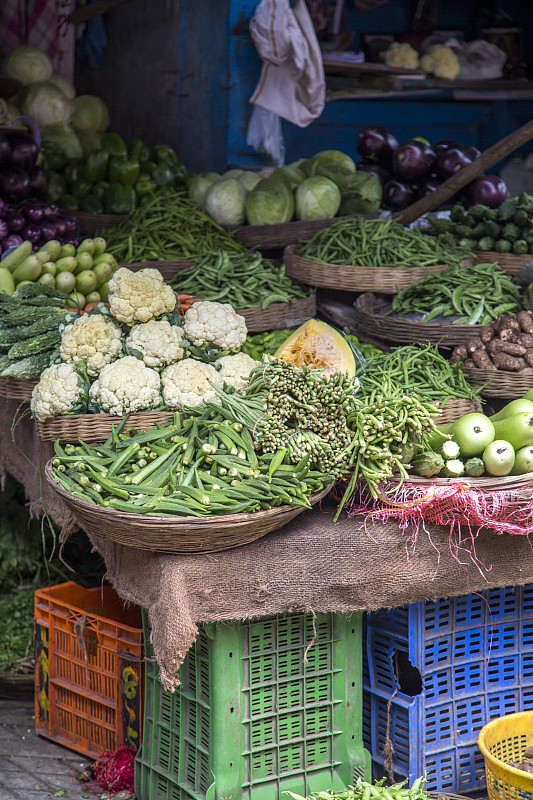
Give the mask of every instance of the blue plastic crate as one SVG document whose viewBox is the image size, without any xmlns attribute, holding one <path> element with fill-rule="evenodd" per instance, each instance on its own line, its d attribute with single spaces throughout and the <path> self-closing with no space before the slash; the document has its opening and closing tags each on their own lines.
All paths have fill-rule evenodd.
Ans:
<svg viewBox="0 0 533 800">
<path fill-rule="evenodd" d="M 485 788 L 484 759 L 476 744 L 479 731 L 488 721 L 510 713 L 533 709 L 533 585 L 495 589 L 462 597 L 414 603 L 408 606 L 370 613 L 365 617 L 363 647 L 365 655 L 363 666 L 363 741 L 372 754 L 374 777 L 381 777 L 385 772 L 384 746 L 388 733 L 394 750 L 393 767 L 397 777 L 413 780 L 427 770 L 427 790 L 462 794 Z"/>
</svg>

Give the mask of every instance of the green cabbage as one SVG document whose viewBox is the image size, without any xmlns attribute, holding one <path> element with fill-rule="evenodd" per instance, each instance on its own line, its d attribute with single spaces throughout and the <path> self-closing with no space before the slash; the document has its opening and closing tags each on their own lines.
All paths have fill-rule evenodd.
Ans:
<svg viewBox="0 0 533 800">
<path fill-rule="evenodd" d="M 4 59 L 2 65 L 2 74 L 15 79 L 26 85 L 33 83 L 46 81 L 52 76 L 53 70 L 52 63 L 47 54 L 38 48 L 27 45 L 23 45 L 12 50 Z"/>
<path fill-rule="evenodd" d="M 78 137 L 72 128 L 68 124 L 53 126 L 47 126 L 41 129 L 41 141 L 51 141 L 57 144 L 67 158 L 72 159 L 82 158 L 84 154 L 82 146 Z"/>
<path fill-rule="evenodd" d="M 39 128 L 68 123 L 73 115 L 73 104 L 55 84 L 47 82 L 29 84 L 23 91 L 20 106 L 23 114 L 31 118 Z"/>
<path fill-rule="evenodd" d="M 204 205 L 207 212 L 217 222 L 221 225 L 226 227 L 242 224 L 245 220 L 246 216 L 245 211 L 245 205 L 247 193 L 241 182 L 236 178 L 224 178 L 224 177 L 211 185 L 207 192 Z"/>
<path fill-rule="evenodd" d="M 311 220 L 334 217 L 339 209 L 341 201 L 341 194 L 337 185 L 328 178 L 320 176 L 312 176 L 299 185 L 296 191 L 296 217 L 300 220 Z"/>
<path fill-rule="evenodd" d="M 90 130 L 76 130 L 75 133 L 80 143 L 83 152 L 83 156 L 87 157 L 92 150 L 101 150 L 101 132 Z"/>
<path fill-rule="evenodd" d="M 262 176 L 258 173 L 248 170 L 238 176 L 238 179 L 242 184 L 248 192 L 252 191 L 258 183 L 262 180 Z"/>
<path fill-rule="evenodd" d="M 290 188 L 294 191 L 297 187 L 306 177 L 305 173 L 298 166 L 292 165 L 285 165 L 275 169 L 270 177 L 280 178 L 286 182 Z"/>
<path fill-rule="evenodd" d="M 66 79 L 59 75 L 52 75 L 47 81 L 56 85 L 63 93 L 69 100 L 73 100 L 76 95 L 76 91 L 73 85 L 69 83 Z"/>
<path fill-rule="evenodd" d="M 369 214 L 378 210 L 381 205 L 383 191 L 381 183 L 377 177 L 369 173 L 363 172 L 357 172 L 353 177 L 351 185 L 348 191 L 342 194 L 342 198 L 339 213 L 340 215 L 363 214 Z"/>
<path fill-rule="evenodd" d="M 188 190 L 189 198 L 197 205 L 202 208 L 204 207 L 205 199 L 210 186 L 221 178 L 220 174 L 215 172 L 209 172 L 207 173 L 195 175 L 188 180 Z"/>
<path fill-rule="evenodd" d="M 295 205 L 293 192 L 283 180 L 272 177 L 260 181 L 257 185 L 249 194 L 246 200 L 246 216 L 249 225 L 264 225 L 282 223 L 290 221 L 293 217 Z"/>
<path fill-rule="evenodd" d="M 101 132 L 105 131 L 109 125 L 109 114 L 107 106 L 101 98 L 93 95 L 80 95 L 73 100 L 74 110 L 72 121 L 73 127 L 78 130 L 95 130 Z"/>
<path fill-rule="evenodd" d="M 231 169 L 226 171 L 222 176 L 224 178 L 239 178 L 245 172 L 244 170 L 239 168 L 234 168 L 236 169 Z"/>
<path fill-rule="evenodd" d="M 342 194 L 349 192 L 353 182 L 353 179 L 356 178 L 356 173 L 337 163 L 324 163 L 317 166 L 315 173 L 315 175 L 319 175 L 330 179 L 337 185 Z"/>
<path fill-rule="evenodd" d="M 315 154 L 311 160 L 311 175 L 317 174 L 318 170 L 322 165 L 335 163 L 347 169 L 352 172 L 355 172 L 355 163 L 351 157 L 341 151 L 335 150 L 326 150 Z"/>
</svg>

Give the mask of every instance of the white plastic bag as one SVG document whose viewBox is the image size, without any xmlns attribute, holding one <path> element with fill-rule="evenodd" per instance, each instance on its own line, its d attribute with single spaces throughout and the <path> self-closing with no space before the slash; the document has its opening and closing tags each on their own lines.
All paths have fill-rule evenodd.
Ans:
<svg viewBox="0 0 533 800">
<path fill-rule="evenodd" d="M 278 115 L 254 104 L 247 132 L 247 144 L 252 147 L 270 163 L 275 166 L 282 166 L 285 158 L 285 145 L 281 125 L 281 120 Z"/>
</svg>

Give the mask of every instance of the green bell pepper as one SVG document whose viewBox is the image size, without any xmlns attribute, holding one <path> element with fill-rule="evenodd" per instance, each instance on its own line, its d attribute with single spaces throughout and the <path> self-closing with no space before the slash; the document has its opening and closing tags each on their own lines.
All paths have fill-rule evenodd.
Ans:
<svg viewBox="0 0 533 800">
<path fill-rule="evenodd" d="M 186 186 L 189 178 L 189 172 L 185 165 L 179 162 L 175 162 L 177 163 L 171 168 L 173 172 L 174 176 L 174 186 Z"/>
<path fill-rule="evenodd" d="M 47 199 L 53 202 L 57 202 L 62 195 L 67 194 L 67 185 L 63 176 L 58 172 L 49 169 L 48 174 L 48 180 L 46 194 Z"/>
<path fill-rule="evenodd" d="M 111 183 L 121 183 L 125 185 L 134 185 L 138 180 L 140 173 L 140 165 L 138 161 L 134 160 L 129 160 L 115 156 L 111 156 L 109 160 L 108 178 Z"/>
<path fill-rule="evenodd" d="M 107 173 L 110 156 L 109 152 L 106 150 L 92 150 L 86 158 L 83 170 L 83 177 L 95 184 L 105 179 Z"/>
<path fill-rule="evenodd" d="M 63 175 L 68 186 L 71 186 L 81 180 L 83 176 L 83 162 L 78 161 L 74 162 L 71 162 L 67 164 L 63 172 Z"/>
<path fill-rule="evenodd" d="M 100 198 L 93 194 L 88 194 L 80 199 L 79 206 L 79 210 L 83 212 L 95 214 L 102 214 L 104 211 L 104 207 L 102 202 Z"/>
<path fill-rule="evenodd" d="M 151 176 L 156 185 L 160 187 L 167 186 L 174 186 L 174 173 L 169 167 L 161 166 L 154 170 L 151 174 Z"/>
<path fill-rule="evenodd" d="M 92 186 L 91 194 L 100 199 L 101 200 L 103 199 L 105 192 L 109 185 L 109 181 L 105 180 L 102 180 Z"/>
<path fill-rule="evenodd" d="M 56 142 L 48 141 L 45 140 L 41 142 L 38 158 L 38 163 L 51 170 L 62 170 L 68 161 L 61 148 Z"/>
<path fill-rule="evenodd" d="M 115 214 L 126 214 L 133 210 L 136 206 L 136 197 L 134 187 L 116 182 L 111 182 L 104 194 L 104 209 L 106 213 Z"/>
<path fill-rule="evenodd" d="M 123 139 L 119 134 L 113 133 L 103 133 L 101 139 L 101 145 L 102 149 L 107 150 L 111 156 L 116 156 L 127 157 L 127 150 L 126 145 Z"/>
<path fill-rule="evenodd" d="M 64 194 L 58 199 L 58 204 L 62 209 L 76 211 L 79 207 L 79 203 L 78 198 L 71 194 Z"/>
<path fill-rule="evenodd" d="M 88 194 L 92 193 L 93 185 L 90 181 L 82 178 L 71 186 L 71 192 L 76 198 L 80 199 Z"/>
<path fill-rule="evenodd" d="M 137 181 L 134 186 L 136 194 L 138 198 L 144 197 L 153 193 L 157 189 L 157 185 L 148 173 L 141 172 Z"/>
<path fill-rule="evenodd" d="M 127 156 L 130 160 L 136 160 L 140 162 L 148 160 L 150 156 L 150 151 L 148 147 L 139 139 L 135 139 L 129 144 Z"/>
<path fill-rule="evenodd" d="M 168 145 L 164 144 L 156 144 L 151 151 L 151 159 L 159 163 L 168 161 L 174 163 L 178 161 L 177 156 L 173 148 Z"/>
</svg>

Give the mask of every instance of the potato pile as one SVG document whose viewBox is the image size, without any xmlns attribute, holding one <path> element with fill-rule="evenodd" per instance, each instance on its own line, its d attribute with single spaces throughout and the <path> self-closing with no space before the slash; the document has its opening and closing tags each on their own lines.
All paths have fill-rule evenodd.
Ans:
<svg viewBox="0 0 533 800">
<path fill-rule="evenodd" d="M 503 315 L 488 325 L 481 327 L 479 335 L 468 340 L 465 345 L 459 345 L 454 348 L 450 359 L 452 363 L 462 361 L 465 368 L 476 368 L 495 371 L 500 370 L 521 374 L 533 374 L 533 312 L 525 309 L 514 316 Z"/>
</svg>

